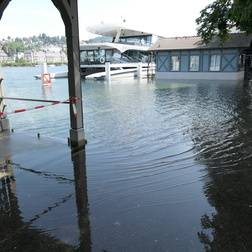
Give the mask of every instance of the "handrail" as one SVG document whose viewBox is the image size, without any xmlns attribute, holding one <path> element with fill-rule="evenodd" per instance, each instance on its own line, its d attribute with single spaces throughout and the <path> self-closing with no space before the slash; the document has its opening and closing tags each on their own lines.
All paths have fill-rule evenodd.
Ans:
<svg viewBox="0 0 252 252">
<path fill-rule="evenodd" d="M 2 99 L 18 100 L 29 101 L 45 102 L 56 103 L 60 102 L 60 101 L 51 100 L 47 100 L 33 99 L 22 98 L 18 98 L 14 97 L 16 98 L 10 97 L 0 97 Z M 60 103 L 63 103 L 68 104 L 71 102 L 65 101 L 63 102 Z"/>
</svg>

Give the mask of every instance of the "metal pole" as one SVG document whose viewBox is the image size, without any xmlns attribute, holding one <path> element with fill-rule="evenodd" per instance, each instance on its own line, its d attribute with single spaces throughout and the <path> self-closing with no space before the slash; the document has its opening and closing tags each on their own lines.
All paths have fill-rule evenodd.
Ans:
<svg viewBox="0 0 252 252">
<path fill-rule="evenodd" d="M 0 96 L 1 99 L 5 99 L 16 100 L 31 101 L 42 102 L 57 103 L 59 102 L 62 103 L 68 104 L 71 102 L 66 101 L 62 102 L 53 100 L 48 100 L 34 99 L 22 98 L 6 97 L 2 97 Z"/>
</svg>

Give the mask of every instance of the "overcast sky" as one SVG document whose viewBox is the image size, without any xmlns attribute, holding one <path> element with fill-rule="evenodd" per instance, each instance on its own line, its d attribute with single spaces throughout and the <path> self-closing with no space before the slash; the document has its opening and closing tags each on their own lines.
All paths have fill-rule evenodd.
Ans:
<svg viewBox="0 0 252 252">
<path fill-rule="evenodd" d="M 212 0 L 174 0 L 176 1 L 164 0 L 147 1 L 145 0 L 128 0 L 124 1 L 120 0 L 78 0 L 79 12 L 79 17 L 80 39 L 88 39 L 90 35 L 86 30 L 87 26 L 104 21 L 119 21 L 123 17 L 131 26 L 135 24 L 138 27 L 142 27 L 142 31 L 153 31 L 158 34 L 170 37 L 177 36 L 189 36 L 196 35 L 196 28 L 195 19 L 200 16 L 199 12 L 207 5 L 214 1 Z M 0 22 L 0 39 L 10 36 L 13 38 L 18 37 L 38 36 L 43 33 L 50 36 L 65 36 L 64 24 L 58 11 L 50 0 L 12 0 L 7 7 Z"/>
</svg>

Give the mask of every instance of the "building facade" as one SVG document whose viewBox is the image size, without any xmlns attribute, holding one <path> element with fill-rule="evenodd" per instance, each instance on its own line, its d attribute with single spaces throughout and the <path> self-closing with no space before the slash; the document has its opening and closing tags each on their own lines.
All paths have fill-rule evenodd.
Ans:
<svg viewBox="0 0 252 252">
<path fill-rule="evenodd" d="M 29 51 L 25 51 L 24 56 L 25 62 L 28 63 L 56 63 L 61 62 L 66 63 L 67 61 L 67 54 L 61 51 L 41 51 L 27 50 Z"/>
<path fill-rule="evenodd" d="M 242 33 L 230 34 L 231 38 L 233 38 L 225 42 L 223 46 L 220 46 L 220 39 L 215 36 L 209 44 L 203 44 L 201 37 L 190 37 L 168 38 L 162 39 L 155 43 L 150 49 L 151 51 L 155 52 L 156 58 L 156 79 L 212 79 L 235 80 L 244 79 L 246 63 L 246 52 L 251 49 L 252 36 L 247 36 Z"/>
<path fill-rule="evenodd" d="M 0 63 L 14 63 L 15 61 L 15 57 L 10 57 L 2 50 L 0 50 Z"/>
</svg>

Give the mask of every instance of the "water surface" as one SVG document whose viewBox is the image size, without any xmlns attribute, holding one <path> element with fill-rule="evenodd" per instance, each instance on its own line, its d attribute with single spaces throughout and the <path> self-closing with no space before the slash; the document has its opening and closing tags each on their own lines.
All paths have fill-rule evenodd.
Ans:
<svg viewBox="0 0 252 252">
<path fill-rule="evenodd" d="M 110 81 L 82 81 L 84 113 L 85 136 L 88 142 L 85 151 L 77 158 L 59 148 L 58 152 L 49 154 L 42 160 L 27 160 L 17 155 L 12 157 L 16 183 L 16 197 L 18 201 L 16 208 L 21 219 L 34 229 L 57 240 L 62 246 L 59 251 L 107 251 L 112 252 L 127 251 L 131 252 L 148 251 L 190 252 L 199 251 L 249 251 L 251 247 L 252 204 L 251 167 L 252 162 L 251 127 L 251 92 L 249 83 L 226 81 L 174 81 L 160 82 L 153 80 L 122 79 Z M 69 116 L 68 105 L 62 104 L 43 109 L 9 115 L 11 127 L 26 134 L 35 135 L 39 132 L 43 136 L 52 137 L 64 144 L 69 134 Z M 68 99 L 67 79 L 59 79 L 53 82 L 51 86 L 42 87 L 41 82 L 32 78 L 40 70 L 35 68 L 4 68 L 5 96 L 58 100 L 63 101 Z M 6 100 L 8 111 L 39 105 L 36 103 Z M 79 165 L 85 173 L 80 180 L 76 176 Z M 84 157 L 81 163 L 76 161 Z M 46 244 L 52 244 L 47 239 Z M 41 171 L 39 175 L 34 171 Z"/>
</svg>

